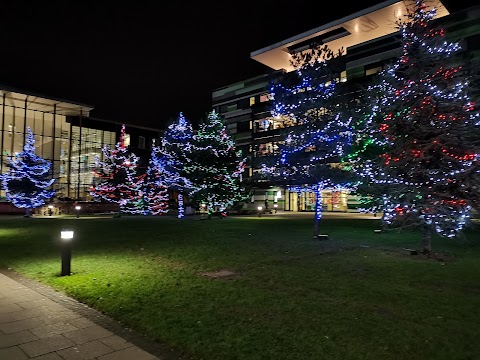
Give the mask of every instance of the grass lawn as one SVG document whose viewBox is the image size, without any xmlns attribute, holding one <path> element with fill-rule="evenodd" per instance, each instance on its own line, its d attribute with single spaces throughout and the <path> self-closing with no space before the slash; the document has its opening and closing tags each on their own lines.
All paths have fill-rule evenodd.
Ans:
<svg viewBox="0 0 480 360">
<path fill-rule="evenodd" d="M 320 241 L 311 239 L 313 222 L 311 218 L 285 218 L 264 216 L 197 221 L 189 219 L 179 220 L 172 217 L 157 218 L 49 219 L 0 218 L 0 265 L 47 284 L 107 314 L 126 325 L 199 359 L 216 360 L 274 360 L 431 359 L 480 359 L 480 231 L 473 229 L 461 240 L 433 239 L 433 250 L 440 254 L 434 259 L 411 255 L 403 248 L 417 248 L 420 234 L 410 232 L 372 233 L 378 219 L 338 219 L 323 217 L 320 231 L 329 235 L 329 240 Z M 60 277 L 59 231 L 68 226 L 75 230 L 72 264 L 73 276 Z M 203 274 L 223 270 L 235 272 L 232 276 L 214 278 Z"/>
</svg>

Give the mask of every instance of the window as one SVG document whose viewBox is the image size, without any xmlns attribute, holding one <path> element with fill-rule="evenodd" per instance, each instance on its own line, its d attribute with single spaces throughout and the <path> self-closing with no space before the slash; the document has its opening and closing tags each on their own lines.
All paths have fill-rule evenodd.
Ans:
<svg viewBox="0 0 480 360">
<path fill-rule="evenodd" d="M 250 102 L 250 106 L 254 105 L 255 103 L 255 97 L 250 97 L 249 102 Z"/>
<path fill-rule="evenodd" d="M 245 99 L 241 99 L 237 101 L 237 109 L 234 110 L 241 109 L 248 109 L 250 106 L 250 99 L 246 98 Z"/>
<path fill-rule="evenodd" d="M 227 112 L 233 111 L 237 110 L 237 104 L 231 104 L 227 106 Z"/>
<path fill-rule="evenodd" d="M 240 132 L 250 131 L 250 121 L 244 121 L 246 122 L 241 122 L 237 123 L 237 131 Z"/>
<path fill-rule="evenodd" d="M 125 133 L 124 136 L 124 146 L 126 147 L 130 146 L 130 135 Z"/>
<path fill-rule="evenodd" d="M 143 136 L 139 136 L 138 147 L 140 149 L 145 149 L 145 137 Z"/>
<path fill-rule="evenodd" d="M 151 143 L 152 147 L 158 146 L 157 145 L 157 139 L 156 138 L 152 138 L 152 142 Z"/>
<path fill-rule="evenodd" d="M 377 62 L 366 66 L 365 69 L 365 76 L 367 76 L 375 74 L 383 70 L 383 66 L 381 63 Z"/>
</svg>

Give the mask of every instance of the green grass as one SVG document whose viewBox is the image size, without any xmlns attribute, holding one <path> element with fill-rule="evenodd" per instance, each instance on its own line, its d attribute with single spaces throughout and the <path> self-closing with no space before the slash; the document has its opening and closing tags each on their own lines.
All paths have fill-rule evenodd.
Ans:
<svg viewBox="0 0 480 360">
<path fill-rule="evenodd" d="M 373 234 L 376 219 L 322 219 L 322 232 L 330 235 L 329 241 L 314 241 L 311 237 L 313 220 L 304 218 L 282 218 L 264 217 L 213 219 L 208 221 L 180 220 L 174 218 L 64 219 L 29 219 L 0 217 L 0 264 L 58 289 L 156 340 L 164 342 L 199 359 L 217 360 L 318 359 L 341 360 L 364 359 L 480 359 L 480 234 L 474 228 L 461 240 L 434 238 L 433 249 L 444 261 L 408 255 L 402 248 L 416 248 L 420 235 L 411 231 Z M 71 277 L 60 277 L 60 255 L 58 235 L 61 229 L 69 226 L 75 230 Z M 201 274 L 224 269 L 235 271 L 238 275 L 228 279 L 212 279 Z"/>
</svg>

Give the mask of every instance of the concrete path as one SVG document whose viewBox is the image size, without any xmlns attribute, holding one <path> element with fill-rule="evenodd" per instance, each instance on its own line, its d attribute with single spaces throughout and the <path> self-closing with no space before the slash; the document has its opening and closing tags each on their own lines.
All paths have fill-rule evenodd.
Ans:
<svg viewBox="0 0 480 360">
<path fill-rule="evenodd" d="M 77 360 L 86 359 L 109 360 L 128 360 L 181 359 L 182 357 L 166 346 L 148 340 L 91 308 L 34 281 L 26 279 L 11 271 L 5 270 L 0 270 L 0 360 L 23 360 L 27 359 L 44 360 Z"/>
</svg>

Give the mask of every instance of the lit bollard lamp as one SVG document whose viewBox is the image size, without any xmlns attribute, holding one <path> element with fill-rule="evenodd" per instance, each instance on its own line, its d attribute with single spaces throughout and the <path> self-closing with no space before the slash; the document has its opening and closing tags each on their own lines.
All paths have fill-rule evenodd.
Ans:
<svg viewBox="0 0 480 360">
<path fill-rule="evenodd" d="M 275 203 L 274 206 L 274 210 L 276 214 L 277 212 L 278 206 L 279 205 Z"/>
<path fill-rule="evenodd" d="M 71 266 L 72 246 L 72 242 L 74 234 L 74 230 L 62 230 L 61 233 L 61 276 L 69 276 L 71 273 Z"/>
<path fill-rule="evenodd" d="M 76 213 L 76 217 L 79 218 L 79 214 L 80 214 L 81 207 L 80 205 L 76 205 L 75 207 Z"/>
<path fill-rule="evenodd" d="M 263 206 L 258 206 L 257 208 L 258 212 L 258 216 L 261 217 L 261 213 L 263 208 L 261 207 Z"/>
</svg>

